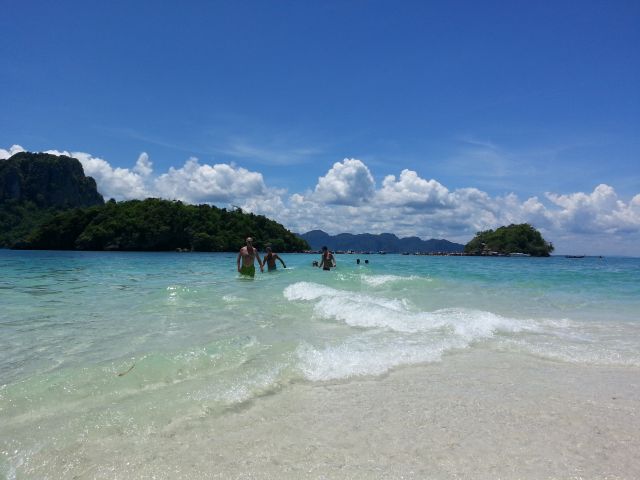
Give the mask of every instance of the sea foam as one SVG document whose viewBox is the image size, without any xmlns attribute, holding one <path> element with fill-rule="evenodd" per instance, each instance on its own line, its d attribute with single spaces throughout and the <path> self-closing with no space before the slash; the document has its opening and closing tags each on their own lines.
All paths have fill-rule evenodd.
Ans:
<svg viewBox="0 0 640 480">
<path fill-rule="evenodd" d="M 398 332 L 409 333 L 442 330 L 469 340 L 490 337 L 497 332 L 519 332 L 525 330 L 536 331 L 538 327 L 532 322 L 503 317 L 489 312 L 459 308 L 440 309 L 430 312 L 413 309 L 405 299 L 390 299 L 365 293 L 343 290 L 308 282 L 298 282 L 287 287 L 284 291 L 284 295 L 287 300 L 312 302 L 314 314 L 317 318 L 339 320 L 353 327 L 380 328 Z"/>
<path fill-rule="evenodd" d="M 364 274 L 360 277 L 362 282 L 370 286 L 376 287 L 384 285 L 389 283 L 406 282 L 413 282 L 417 280 L 432 281 L 432 279 L 428 278 L 421 277 L 414 275 L 408 276 L 388 275 L 372 275 Z"/>
<path fill-rule="evenodd" d="M 300 360 L 299 367 L 305 377 L 312 381 L 323 381 L 341 379 L 357 376 L 382 374 L 397 366 L 439 361 L 445 351 L 458 347 L 465 346 L 452 339 L 435 342 L 431 345 L 406 342 L 400 339 L 368 342 L 361 337 L 355 337 L 337 345 L 329 345 L 318 348 L 305 343 L 300 346 L 296 352 Z"/>
<path fill-rule="evenodd" d="M 299 282 L 284 289 L 284 297 L 291 302 L 301 302 L 311 304 L 314 318 L 320 321 L 337 321 L 354 328 L 351 335 L 339 342 L 333 341 L 319 346 L 303 342 L 297 350 L 303 375 L 310 380 L 330 380 L 362 375 L 377 375 L 397 366 L 439 361 L 445 352 L 467 348 L 475 342 L 501 335 L 512 335 L 520 332 L 537 333 L 540 328 L 535 322 L 504 317 L 490 312 L 461 308 L 450 308 L 427 311 L 417 309 L 404 299 L 386 298 L 365 293 L 338 289 L 329 286 L 306 282 Z"/>
</svg>

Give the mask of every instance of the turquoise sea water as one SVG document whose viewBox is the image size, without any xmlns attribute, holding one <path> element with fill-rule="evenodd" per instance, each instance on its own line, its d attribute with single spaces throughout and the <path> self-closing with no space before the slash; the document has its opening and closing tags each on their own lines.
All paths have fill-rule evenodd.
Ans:
<svg viewBox="0 0 640 480">
<path fill-rule="evenodd" d="M 363 376 L 377 376 L 404 365 L 447 361 L 447 357 L 475 348 L 587 365 L 640 366 L 640 258 L 497 258 L 382 255 L 337 255 L 338 268 L 329 273 L 310 266 L 316 255 L 282 255 L 290 268 L 257 275 L 253 280 L 238 277 L 234 254 L 176 253 L 28 252 L 0 251 L 0 473 L 9 478 L 29 478 L 58 452 L 70 446 L 114 436 L 142 438 L 169 425 L 222 414 L 261 395 L 275 394 L 296 382 L 348 381 Z"/>
</svg>

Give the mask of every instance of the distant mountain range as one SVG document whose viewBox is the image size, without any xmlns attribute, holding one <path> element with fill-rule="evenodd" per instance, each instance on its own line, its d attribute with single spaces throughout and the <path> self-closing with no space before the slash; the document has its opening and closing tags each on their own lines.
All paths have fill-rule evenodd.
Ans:
<svg viewBox="0 0 640 480">
<path fill-rule="evenodd" d="M 388 233 L 378 234 L 356 234 L 344 233 L 333 236 L 321 230 L 314 230 L 297 236 L 307 241 L 313 250 L 318 250 L 325 246 L 332 250 L 339 250 L 370 251 L 374 252 L 383 251 L 391 253 L 413 252 L 460 252 L 464 251 L 464 245 L 440 239 L 423 240 L 417 237 L 398 238 L 396 235 Z"/>
</svg>

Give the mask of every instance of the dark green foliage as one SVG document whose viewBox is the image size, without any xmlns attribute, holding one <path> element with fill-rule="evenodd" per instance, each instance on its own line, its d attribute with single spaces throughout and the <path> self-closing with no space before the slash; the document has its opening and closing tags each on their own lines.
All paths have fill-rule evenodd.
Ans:
<svg viewBox="0 0 640 480">
<path fill-rule="evenodd" d="M 91 207 L 83 209 L 82 208 L 70 210 L 56 214 L 33 231 L 27 238 L 27 240 L 14 246 L 15 248 L 59 250 L 68 250 L 70 245 L 74 245 L 75 240 L 82 232 L 84 227 L 89 224 L 95 217 L 101 207 Z"/>
<path fill-rule="evenodd" d="M 101 206 L 66 211 L 58 214 L 33 231 L 21 248 L 48 249 L 163 251 L 181 249 L 201 251 L 236 251 L 242 246 L 247 236 L 253 236 L 255 245 L 261 249 L 270 243 L 276 251 L 299 251 L 308 249 L 307 243 L 274 221 L 263 216 L 243 213 L 239 210 L 230 211 L 207 205 L 186 205 L 181 202 L 149 198 L 143 201 L 109 202 Z"/>
<path fill-rule="evenodd" d="M 4 202 L 0 202 L 0 248 L 11 246 L 22 240 L 38 225 L 51 218 L 59 210 L 55 208 L 40 208 L 33 202 L 29 201 L 23 202 L 19 202 L 15 200 L 9 200 Z"/>
<path fill-rule="evenodd" d="M 497 252 L 502 254 L 519 253 L 523 253 L 535 256 L 549 256 L 554 249 L 553 245 L 545 241 L 540 233 L 532 226 L 526 223 L 517 225 L 513 224 L 501 227 L 495 230 L 488 230 L 477 233 L 475 237 L 465 246 L 465 253 L 481 254 L 489 252 Z"/>
</svg>

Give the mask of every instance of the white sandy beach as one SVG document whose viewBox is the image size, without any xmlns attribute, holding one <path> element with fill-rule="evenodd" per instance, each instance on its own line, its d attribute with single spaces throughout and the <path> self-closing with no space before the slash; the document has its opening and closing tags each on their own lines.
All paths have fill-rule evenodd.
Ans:
<svg viewBox="0 0 640 480">
<path fill-rule="evenodd" d="M 39 463 L 44 470 L 31 472 L 39 478 L 267 478 L 368 479 L 373 478 L 548 479 L 640 479 L 640 368 L 599 367 L 558 363 L 526 356 L 476 350 L 447 356 L 441 363 L 397 369 L 386 376 L 339 383 L 289 385 L 276 394 L 266 395 L 225 414 L 173 422 L 144 437 L 113 436 L 101 438 L 99 444 L 79 441 L 74 447 L 56 452 L 40 452 L 50 458 Z"/>
</svg>

